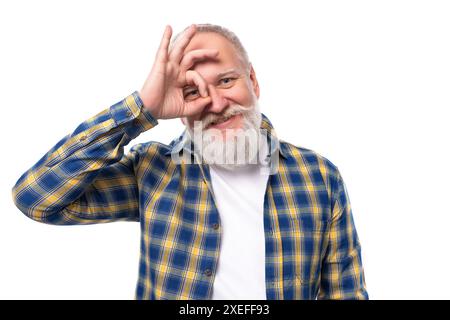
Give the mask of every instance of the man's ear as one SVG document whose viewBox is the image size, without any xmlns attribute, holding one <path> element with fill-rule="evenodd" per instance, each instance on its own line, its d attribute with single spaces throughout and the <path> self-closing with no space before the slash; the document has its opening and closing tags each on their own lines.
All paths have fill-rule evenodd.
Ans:
<svg viewBox="0 0 450 320">
<path fill-rule="evenodd" d="M 259 99 L 260 95 L 260 90 L 259 85 L 257 80 L 255 71 L 252 64 L 250 62 L 250 79 L 252 86 L 252 88 L 257 98 Z"/>
</svg>

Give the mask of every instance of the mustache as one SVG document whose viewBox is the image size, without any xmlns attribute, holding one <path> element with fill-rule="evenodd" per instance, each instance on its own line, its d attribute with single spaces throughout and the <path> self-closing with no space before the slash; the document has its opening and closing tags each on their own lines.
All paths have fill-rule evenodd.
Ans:
<svg viewBox="0 0 450 320">
<path fill-rule="evenodd" d="M 205 116 L 202 120 L 200 120 L 202 124 L 202 129 L 205 129 L 212 124 L 216 122 L 218 122 L 239 114 L 244 114 L 252 111 L 254 109 L 252 108 L 247 108 L 240 105 L 235 104 L 235 105 L 230 106 L 227 108 L 225 110 L 222 114 L 216 114 L 210 113 Z"/>
</svg>

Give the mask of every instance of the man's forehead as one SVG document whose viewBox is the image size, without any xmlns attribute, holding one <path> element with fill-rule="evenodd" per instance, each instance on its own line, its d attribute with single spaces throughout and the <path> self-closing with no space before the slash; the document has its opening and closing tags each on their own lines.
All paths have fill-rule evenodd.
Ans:
<svg viewBox="0 0 450 320">
<path fill-rule="evenodd" d="M 201 32 L 194 35 L 187 47 L 184 49 L 185 54 L 190 51 L 201 49 L 216 49 L 220 52 L 217 57 L 213 59 L 209 59 L 195 63 L 191 69 L 202 69 L 207 68 L 217 77 L 234 72 L 242 71 L 242 64 L 239 58 L 237 51 L 231 42 L 220 34 L 209 32 Z"/>
<path fill-rule="evenodd" d="M 184 51 L 186 53 L 193 50 L 202 49 L 215 49 L 219 50 L 219 54 L 238 55 L 232 43 L 227 39 L 223 36 L 219 34 L 211 32 L 200 32 L 195 34 Z"/>
</svg>

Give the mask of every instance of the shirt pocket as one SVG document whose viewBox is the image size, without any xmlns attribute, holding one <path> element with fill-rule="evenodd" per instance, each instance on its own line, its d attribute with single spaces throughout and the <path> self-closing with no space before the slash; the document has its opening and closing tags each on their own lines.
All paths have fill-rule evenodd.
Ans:
<svg viewBox="0 0 450 320">
<path fill-rule="evenodd" d="M 307 234 L 316 233 L 327 233 L 330 223 L 328 219 L 324 217 L 320 214 L 313 214 L 309 212 L 302 212 L 291 216 L 291 221 L 295 227 L 298 232 Z"/>
<path fill-rule="evenodd" d="M 330 221 L 322 215 L 308 212 L 302 212 L 298 214 L 291 216 L 291 222 L 294 228 L 293 237 L 295 237 L 298 244 L 296 247 L 298 251 L 294 253 L 297 258 L 295 260 L 298 264 L 296 269 L 303 285 L 308 285 L 314 291 L 319 282 L 322 263 L 328 244 Z"/>
</svg>

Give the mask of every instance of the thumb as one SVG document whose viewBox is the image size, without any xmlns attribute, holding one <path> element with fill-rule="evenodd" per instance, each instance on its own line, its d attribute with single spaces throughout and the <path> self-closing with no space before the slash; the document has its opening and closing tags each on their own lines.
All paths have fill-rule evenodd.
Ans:
<svg viewBox="0 0 450 320">
<path fill-rule="evenodd" d="M 199 96 L 201 97 L 199 97 L 193 101 L 186 103 L 185 111 L 183 116 L 191 116 L 193 115 L 202 113 L 203 110 L 210 104 L 212 100 L 210 96 L 204 97 Z"/>
</svg>

